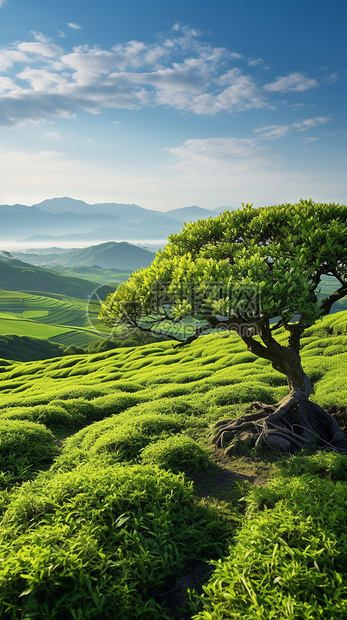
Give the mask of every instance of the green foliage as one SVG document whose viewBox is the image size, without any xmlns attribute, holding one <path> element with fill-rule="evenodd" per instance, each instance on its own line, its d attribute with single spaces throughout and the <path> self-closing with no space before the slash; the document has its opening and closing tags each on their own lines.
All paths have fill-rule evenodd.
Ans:
<svg viewBox="0 0 347 620">
<path fill-rule="evenodd" d="M 130 347 L 139 346 L 165 340 L 165 338 L 161 336 L 156 336 L 150 333 L 140 331 L 139 329 L 134 329 L 130 331 L 128 330 L 123 334 L 121 329 L 118 334 L 116 330 L 114 330 L 112 339 L 107 338 L 100 340 L 100 339 L 92 342 L 86 347 L 86 352 L 92 354 L 106 351 L 121 347 Z"/>
<path fill-rule="evenodd" d="M 38 405 L 30 407 L 12 407 L 1 411 L 0 423 L 3 418 L 10 420 L 28 420 L 32 422 L 38 422 L 49 428 L 53 428 L 57 425 L 63 425 L 67 427 L 74 427 L 84 422 L 85 418 L 80 412 L 81 404 L 79 400 L 77 402 L 75 407 L 71 406 L 71 414 L 67 409 L 66 402 L 57 400 L 45 405 Z"/>
<path fill-rule="evenodd" d="M 79 463 L 94 459 L 97 463 L 101 459 L 111 462 L 136 461 L 142 449 L 149 444 L 165 436 L 180 432 L 184 425 L 182 418 L 177 415 L 158 415 L 151 413 L 140 414 L 135 410 L 131 416 L 131 410 L 125 414 L 114 416 L 93 424 L 75 434 L 67 440 L 61 455 L 56 461 L 55 468 L 69 469 Z"/>
<path fill-rule="evenodd" d="M 84 348 L 73 345 L 71 345 L 67 347 L 64 352 L 65 355 L 74 355 L 83 354 L 85 353 L 85 349 Z"/>
<path fill-rule="evenodd" d="M 5 335 L 0 335 L 0 356 L 6 357 L 12 360 L 23 361 L 36 360 L 59 357 L 63 354 L 63 349 L 59 344 L 52 343 L 47 340 L 27 336 Z"/>
<path fill-rule="evenodd" d="M 7 531 L 0 544 L 1 562 L 0 569 L 0 613 L 2 618 L 55 618 L 59 620 L 68 617 L 89 620 L 116 617 L 137 618 L 170 619 L 165 610 L 153 597 L 164 590 L 171 575 L 180 573 L 193 560 L 209 558 L 221 552 L 220 543 L 225 537 L 225 527 L 212 511 L 196 504 L 191 487 L 182 478 L 152 466 L 129 466 L 96 467 L 94 463 L 67 473 L 38 478 L 32 485 L 25 485 L 9 505 L 2 520 L 1 528 Z"/>
<path fill-rule="evenodd" d="M 282 475 L 286 476 L 307 474 L 312 475 L 317 475 L 321 477 L 331 477 L 332 480 L 336 480 L 347 481 L 347 457 L 334 452 L 318 452 L 310 455 L 301 454 L 284 461 L 280 466 Z"/>
<path fill-rule="evenodd" d="M 26 420 L 4 419 L 0 419 L 0 485 L 3 486 L 32 478 L 39 470 L 44 469 L 49 466 L 57 455 L 58 451 L 53 434 L 41 424 L 30 422 Z"/>
<path fill-rule="evenodd" d="M 346 456 L 319 454 L 309 458 L 292 459 L 287 470 L 281 470 L 276 478 L 263 487 L 253 487 L 247 499 L 248 507 L 244 523 L 237 536 L 236 544 L 230 549 L 230 555 L 224 559 L 214 563 L 215 571 L 201 598 L 204 609 L 192 617 L 196 620 L 243 618 L 247 620 L 284 618 L 309 620 L 322 617 L 343 620 L 347 613 L 347 590 L 345 582 L 347 556 L 345 506 L 347 498 L 347 487 L 346 478 L 340 475 L 346 470 Z M 322 472 L 326 474 L 324 478 L 316 477 Z"/>
<path fill-rule="evenodd" d="M 183 472 L 188 475 L 195 474 L 207 469 L 211 464 L 207 451 L 202 448 L 192 439 L 183 435 L 177 435 L 147 445 L 141 452 L 141 460 L 145 463 L 153 463 L 167 470 L 170 470 L 175 473 Z"/>
<path fill-rule="evenodd" d="M 116 293 L 108 297 L 101 311 L 101 320 L 111 325 L 118 321 L 130 324 L 147 325 L 151 328 L 169 330 L 167 323 L 171 320 L 173 329 L 176 321 L 194 317 L 205 322 L 206 327 L 215 327 L 218 316 L 228 317 L 229 323 L 224 319 L 225 328 L 235 320 L 251 326 L 258 319 L 257 310 L 244 302 L 252 286 L 256 286 L 261 297 L 261 317 L 263 321 L 280 316 L 285 323 L 299 314 L 304 325 L 312 325 L 323 312 L 316 296 L 318 285 L 323 275 L 333 275 L 343 282 L 347 274 L 347 207 L 342 205 L 322 204 L 302 200 L 298 203 L 259 208 L 247 205 L 242 209 L 230 212 L 226 210 L 217 218 L 186 224 L 182 232 L 171 236 L 163 251 L 159 252 L 150 267 L 134 273 L 126 284 L 121 285 Z M 165 321 L 161 327 L 160 319 Z"/>
<path fill-rule="evenodd" d="M 209 391 L 206 395 L 206 400 L 221 406 L 230 404 L 251 402 L 257 400 L 267 403 L 273 402 L 274 398 L 274 391 L 260 383 L 252 382 L 243 382 L 235 385 L 223 386 Z"/>
<path fill-rule="evenodd" d="M 247 352 L 244 343 L 234 335 L 217 334 L 202 336 L 188 348 L 164 342 L 94 353 L 1 366 L 0 401 L 0 426 L 6 424 L 4 456 L 0 500 L 1 530 L 0 559 L 0 617 L 32 620 L 74 618 L 91 620 L 119 616 L 171 620 L 174 615 L 164 607 L 165 593 L 176 586 L 176 578 L 190 572 L 199 560 L 212 560 L 223 554 L 226 535 L 230 544 L 229 554 L 216 565 L 202 600 L 191 594 L 197 618 L 279 618 L 312 620 L 321 617 L 343 619 L 346 614 L 345 584 L 347 569 L 345 505 L 346 499 L 346 458 L 335 454 L 299 455 L 279 464 L 277 477 L 263 488 L 243 489 L 247 501 L 239 502 L 241 491 L 230 481 L 230 502 L 217 504 L 213 494 L 225 469 L 209 467 L 208 454 L 202 446 L 216 421 L 245 414 L 253 398 L 275 402 L 286 393 L 285 377 L 271 368 L 270 363 Z M 314 382 L 314 399 L 322 405 L 331 402 L 340 413 L 346 410 L 345 378 L 347 370 L 346 312 L 324 318 L 303 334 L 302 363 Z M 205 485 L 203 505 L 198 505 L 188 478 L 202 471 Z M 219 513 L 228 514 L 228 523 L 216 522 Z M 329 355 L 324 355 L 331 342 L 339 347 Z M 233 515 L 238 506 L 238 533 Z M 237 471 L 237 460 L 228 466 Z M 28 435 L 28 428 L 35 427 L 35 433 Z M 184 472 L 186 479 L 173 473 Z M 245 459 L 244 469 L 252 465 Z M 175 617 L 185 617 L 178 610 Z"/>
</svg>

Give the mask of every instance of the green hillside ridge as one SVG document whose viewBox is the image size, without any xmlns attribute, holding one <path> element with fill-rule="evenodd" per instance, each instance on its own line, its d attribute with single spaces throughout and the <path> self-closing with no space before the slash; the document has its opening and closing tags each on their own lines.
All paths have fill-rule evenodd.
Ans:
<svg viewBox="0 0 347 620">
<path fill-rule="evenodd" d="M 27 336 L 7 335 L 0 335 L 0 358 L 10 360 L 23 361 L 35 361 L 43 359 L 47 359 L 56 357 L 60 357 L 64 354 L 64 350 L 62 346 L 41 338 L 35 338 Z M 1 359 L 0 360 L 0 365 L 2 365 Z"/>
<path fill-rule="evenodd" d="M 87 620 L 108 618 L 172 620 L 242 618 L 247 620 L 345 618 L 347 614 L 347 545 L 345 516 L 347 457 L 332 453 L 302 454 L 260 461 L 255 452 L 239 454 L 236 445 L 234 456 L 228 460 L 209 446 L 210 427 L 222 417 L 238 417 L 255 399 L 274 403 L 288 392 L 284 376 L 272 369 L 269 363 L 247 352 L 241 340 L 232 334 L 206 335 L 187 347 L 177 347 L 171 342 L 160 342 L 141 347 L 1 366 L 0 401 L 1 522 L 0 611 L 1 618 L 73 618 Z M 347 420 L 347 311 L 330 315 L 306 331 L 303 338 L 302 362 L 313 384 L 315 401 L 335 414 L 343 427 Z M 263 483 L 257 487 L 243 481 L 256 478 Z M 197 590 L 205 583 L 202 596 Z"/>
<path fill-rule="evenodd" d="M 41 295 L 34 292 L 30 294 L 21 292 L 0 290 L 0 335 L 27 336 L 35 338 L 48 339 L 52 342 L 66 346 L 74 345 L 85 346 L 92 342 L 109 334 L 109 330 L 104 331 L 98 320 L 99 303 L 96 299 L 84 300 L 52 293 Z M 19 359 L 15 357 L 11 359 Z"/>
<path fill-rule="evenodd" d="M 78 266 L 90 266 L 97 265 L 103 268 L 115 268 L 120 270 L 125 269 L 132 271 L 149 266 L 155 257 L 155 253 L 126 242 L 109 242 L 67 252 L 55 259 L 54 262 L 60 265 L 73 267 Z"/>
<path fill-rule="evenodd" d="M 78 298 L 83 299 L 92 294 L 95 289 L 98 288 L 98 284 L 81 278 L 70 277 L 66 277 L 41 267 L 36 267 L 14 259 L 8 259 L 6 260 L 0 259 L 0 289 L 15 291 L 35 291 L 49 293 L 56 293 Z M 105 294 L 110 293 L 114 290 L 110 287 L 105 287 Z"/>
<path fill-rule="evenodd" d="M 103 269 L 96 265 L 89 267 L 85 266 L 77 267 L 66 267 L 57 264 L 55 265 L 50 265 L 49 269 L 61 275 L 81 278 L 94 281 L 101 285 L 105 285 L 113 287 L 114 290 L 118 284 L 127 280 L 130 274 L 130 270 Z"/>
</svg>

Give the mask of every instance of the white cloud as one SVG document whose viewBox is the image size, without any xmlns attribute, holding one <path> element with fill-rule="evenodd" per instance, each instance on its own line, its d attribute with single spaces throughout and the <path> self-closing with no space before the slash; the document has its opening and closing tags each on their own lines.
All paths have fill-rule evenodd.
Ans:
<svg viewBox="0 0 347 620">
<path fill-rule="evenodd" d="M 0 76 L 0 94 L 10 91 L 12 91 L 16 86 L 15 82 L 12 79 L 5 77 Z"/>
<path fill-rule="evenodd" d="M 264 63 L 264 59 L 260 58 L 256 58 L 258 59 L 250 59 L 248 60 L 248 64 L 249 66 L 253 66 L 262 65 Z"/>
<path fill-rule="evenodd" d="M 287 134 L 291 130 L 291 125 L 271 125 L 255 129 L 254 131 L 261 134 L 264 138 L 273 139 L 280 138 Z"/>
<path fill-rule="evenodd" d="M 53 58 L 62 53 L 64 51 L 60 47 L 54 44 L 46 42 L 24 42 L 18 44 L 18 50 L 31 54 L 35 56 L 46 58 Z M 31 59 L 35 61 L 35 58 Z"/>
<path fill-rule="evenodd" d="M 274 92 L 289 90 L 298 92 L 317 85 L 316 81 L 299 73 L 293 73 L 263 86 L 255 75 L 250 73 L 252 67 L 262 63 L 262 59 L 248 61 L 250 66 L 247 73 L 240 66 L 248 62 L 242 55 L 201 41 L 197 30 L 176 23 L 167 37 L 159 37 L 155 43 L 147 44 L 141 41 L 132 40 L 106 49 L 96 46 L 80 45 L 66 51 L 39 32 L 32 31 L 35 40 L 16 43 L 7 48 L 0 49 L 0 70 L 7 73 L 6 82 L 2 82 L 4 94 L 0 96 L 0 125 L 10 126 L 27 122 L 39 122 L 55 116 L 71 116 L 82 110 L 96 115 L 103 109 L 137 109 L 143 106 L 163 106 L 202 115 L 212 115 L 223 111 L 230 113 L 257 108 L 272 107 L 271 97 Z"/>
<path fill-rule="evenodd" d="M 5 49 L 0 50 L 0 70 L 5 71 L 12 68 L 15 62 L 22 63 L 29 62 L 29 57 L 24 53 L 17 50 Z"/>
<path fill-rule="evenodd" d="M 339 75 L 336 73 L 331 73 L 325 80 L 325 82 L 329 84 L 333 84 L 339 81 Z"/>
<path fill-rule="evenodd" d="M 49 40 L 43 33 L 34 31 L 31 31 L 31 33 L 37 41 L 41 42 L 42 43 L 48 43 L 49 41 Z"/>
<path fill-rule="evenodd" d="M 332 116 L 327 116 L 325 117 L 318 117 L 307 119 L 299 123 L 293 123 L 293 125 L 292 126 L 300 131 L 303 131 L 312 127 L 315 127 L 321 124 L 324 124 L 332 120 Z"/>
<path fill-rule="evenodd" d="M 318 117 L 307 119 L 303 121 L 298 123 L 294 123 L 286 125 L 271 125 L 263 127 L 258 128 L 253 131 L 268 139 L 276 139 L 282 137 L 293 130 L 301 132 L 328 122 L 333 119 L 330 115 L 326 117 Z"/>
<path fill-rule="evenodd" d="M 314 79 L 310 78 L 299 72 L 295 72 L 283 77 L 279 77 L 273 82 L 269 83 L 264 86 L 265 90 L 269 92 L 302 92 L 318 86 L 318 82 Z"/>
<path fill-rule="evenodd" d="M 314 142 L 315 142 L 320 139 L 317 137 L 308 137 L 304 139 L 304 142 L 308 144 Z"/>
<path fill-rule="evenodd" d="M 67 26 L 72 29 L 76 30 L 80 30 L 82 27 L 81 25 L 71 22 L 67 22 Z"/>
<path fill-rule="evenodd" d="M 189 139 L 183 145 L 175 148 L 165 149 L 175 155 L 179 160 L 175 167 L 188 174 L 203 172 L 209 176 L 225 172 L 237 174 L 241 172 L 244 173 L 255 168 L 266 165 L 267 161 L 266 150 L 258 144 L 256 140 L 248 138 L 241 139 L 225 137 L 227 138 Z"/>
<path fill-rule="evenodd" d="M 6 0 L 0 0 L 0 8 L 4 6 L 6 2 Z"/>
</svg>

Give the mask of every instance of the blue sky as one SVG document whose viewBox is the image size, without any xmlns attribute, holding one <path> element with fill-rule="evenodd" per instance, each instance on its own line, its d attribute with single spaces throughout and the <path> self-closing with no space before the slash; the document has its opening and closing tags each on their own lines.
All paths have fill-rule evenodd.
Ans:
<svg viewBox="0 0 347 620">
<path fill-rule="evenodd" d="M 252 202 L 256 205 L 290 202 L 303 198 L 347 203 L 346 42 L 347 2 L 343 0 L 91 0 L 0 0 L 0 204 L 31 204 L 57 196 L 69 196 L 90 202 L 133 202 L 150 209 L 166 210 L 195 204 L 210 209 L 220 206 L 239 206 L 241 202 Z"/>
</svg>

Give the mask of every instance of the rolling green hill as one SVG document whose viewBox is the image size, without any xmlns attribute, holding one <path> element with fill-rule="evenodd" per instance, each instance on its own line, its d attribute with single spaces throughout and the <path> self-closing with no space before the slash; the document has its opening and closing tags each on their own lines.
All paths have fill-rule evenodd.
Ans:
<svg viewBox="0 0 347 620">
<path fill-rule="evenodd" d="M 65 346 L 73 345 L 84 346 L 101 337 L 100 333 L 108 334 L 108 330 L 100 324 L 97 318 L 99 310 L 99 303 L 93 299 L 86 301 L 57 294 L 43 295 L 0 290 L 0 335 L 29 336 L 35 338 L 48 339 L 52 342 Z"/>
<path fill-rule="evenodd" d="M 121 270 L 124 269 L 132 271 L 149 266 L 155 257 L 155 253 L 126 242 L 109 242 L 67 252 L 57 258 L 55 262 L 64 266 L 90 266 L 97 265 L 106 269 L 113 268 Z"/>
<path fill-rule="evenodd" d="M 3 365 L 4 360 L 28 361 L 45 359 L 57 357 L 61 357 L 64 353 L 63 347 L 59 345 L 42 338 L 35 338 L 27 336 L 9 335 L 0 335 L 0 360 L 0 365 Z"/>
<path fill-rule="evenodd" d="M 58 265 L 51 265 L 50 269 L 61 275 L 86 279 L 101 284 L 109 286 L 114 289 L 116 288 L 117 284 L 126 281 L 129 277 L 130 271 L 111 269 L 105 269 L 97 266 L 89 267 L 86 266 L 66 267 L 56 264 Z"/>
<path fill-rule="evenodd" d="M 56 293 L 78 298 L 85 299 L 98 287 L 98 284 L 79 278 L 62 276 L 53 271 L 27 264 L 15 259 L 8 259 L 6 260 L 0 259 L 0 289 L 15 291 L 35 291 L 49 293 Z M 114 290 L 110 287 L 105 287 L 105 296 Z"/>
<path fill-rule="evenodd" d="M 346 457 L 331 452 L 283 457 L 242 452 L 237 445 L 231 460 L 209 447 L 210 427 L 219 419 L 238 417 L 255 400 L 274 403 L 287 393 L 285 379 L 264 360 L 251 355 L 236 335 L 218 334 L 201 337 L 191 345 L 177 348 L 171 341 L 89 355 L 0 366 L 0 484 L 4 491 L 0 499 L 1 532 L 0 551 L 0 614 L 2 618 L 72 618 L 90 620 L 116 617 L 162 620 L 189 618 L 200 620 L 293 618 L 345 618 L 347 614 L 347 530 L 345 512 L 347 498 Z M 332 314 L 304 333 L 302 362 L 313 383 L 315 401 L 335 414 L 344 426 L 347 420 L 347 312 Z M 196 591 L 205 583 L 203 596 Z"/>
</svg>

